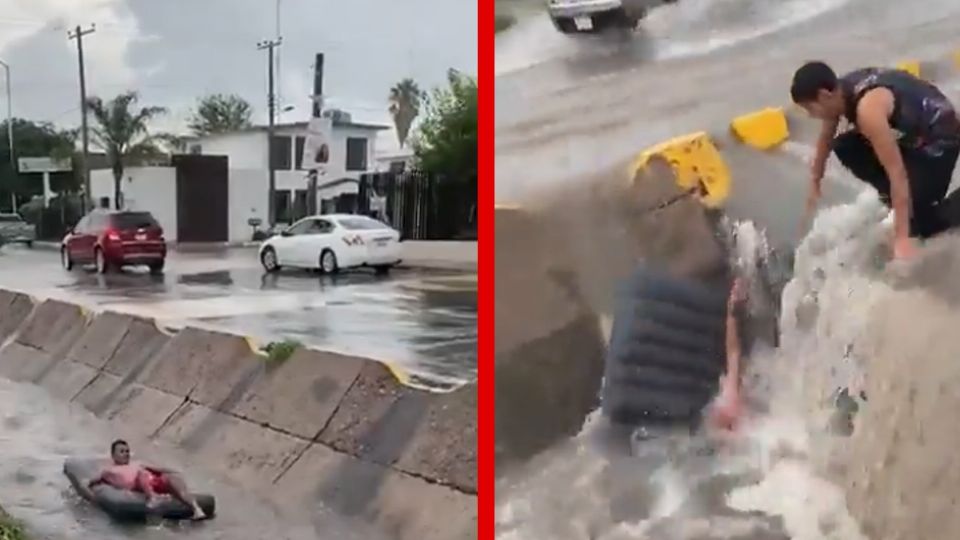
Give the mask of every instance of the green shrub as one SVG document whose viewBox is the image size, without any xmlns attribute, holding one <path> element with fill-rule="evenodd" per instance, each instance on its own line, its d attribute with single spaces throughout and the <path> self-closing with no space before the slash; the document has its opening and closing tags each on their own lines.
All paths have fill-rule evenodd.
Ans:
<svg viewBox="0 0 960 540">
<path fill-rule="evenodd" d="M 302 344 L 294 340 L 284 340 L 279 342 L 272 342 L 263 347 L 262 351 L 266 353 L 268 357 L 267 360 L 271 363 L 282 363 L 289 359 Z"/>
<path fill-rule="evenodd" d="M 6 515 L 0 509 L 0 540 L 27 540 L 28 538 L 26 533 L 22 525 Z"/>
</svg>

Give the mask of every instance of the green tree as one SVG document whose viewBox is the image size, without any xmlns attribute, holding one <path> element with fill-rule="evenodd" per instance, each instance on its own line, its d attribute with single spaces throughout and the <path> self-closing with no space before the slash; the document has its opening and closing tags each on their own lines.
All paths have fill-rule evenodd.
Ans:
<svg viewBox="0 0 960 540">
<path fill-rule="evenodd" d="M 419 127 L 414 147 L 417 167 L 425 172 L 460 179 L 477 178 L 477 84 L 475 80 L 455 70 L 449 70 L 447 87 L 435 89 L 427 102 L 426 115 Z"/>
<path fill-rule="evenodd" d="M 414 79 L 406 78 L 397 83 L 390 91 L 389 98 L 389 111 L 393 118 L 401 148 L 405 145 L 413 122 L 419 114 L 422 100 L 424 95 Z"/>
<path fill-rule="evenodd" d="M 188 126 L 195 135 L 203 135 L 236 131 L 251 126 L 252 107 L 249 102 L 236 95 L 213 94 L 204 97 L 199 100 L 197 108 L 193 113 L 189 121 Z"/>
<path fill-rule="evenodd" d="M 69 132 L 58 130 L 53 124 L 33 122 L 25 119 L 13 118 L 14 154 L 12 164 L 9 152 L 7 121 L 0 123 L 0 195 L 0 208 L 16 210 L 19 203 L 15 204 L 14 197 L 18 200 L 27 199 L 42 192 L 42 186 L 34 177 L 21 175 L 15 172 L 18 157 L 59 157 L 71 150 L 73 142 Z M 59 191 L 75 192 L 79 186 L 78 177 L 65 173 L 52 175 L 55 188 Z"/>
<path fill-rule="evenodd" d="M 121 182 L 124 170 L 124 160 L 128 158 L 149 158 L 162 156 L 164 144 L 169 144 L 173 139 L 170 135 L 149 133 L 148 124 L 159 116 L 166 113 L 166 109 L 162 107 L 146 107 L 136 109 L 139 97 L 136 92 L 131 91 L 120 95 L 105 103 L 98 97 L 88 98 L 88 108 L 96 124 L 91 130 L 91 141 L 104 151 L 114 176 L 114 202 L 116 210 L 121 208 Z"/>
</svg>

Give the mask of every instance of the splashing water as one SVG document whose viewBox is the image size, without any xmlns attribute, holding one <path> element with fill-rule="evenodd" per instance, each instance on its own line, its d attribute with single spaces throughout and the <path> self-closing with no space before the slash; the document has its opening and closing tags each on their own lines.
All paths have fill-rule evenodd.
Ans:
<svg viewBox="0 0 960 540">
<path fill-rule="evenodd" d="M 793 272 L 779 299 L 779 347 L 754 353 L 747 363 L 744 385 L 754 410 L 736 437 L 723 439 L 704 433 L 666 433 L 622 446 L 599 414 L 588 419 L 579 435 L 532 459 L 520 473 L 500 480 L 498 487 L 497 538 L 501 540 L 588 539 L 596 540 L 741 538 L 815 540 L 858 540 L 877 530 L 913 531 L 897 538 L 949 538 L 935 533 L 918 534 L 919 520 L 910 516 L 924 511 L 924 491 L 937 490 L 935 471 L 952 470 L 960 481 L 960 463 L 955 464 L 944 416 L 934 416 L 933 394 L 960 404 L 960 362 L 925 363 L 926 369 L 947 374 L 930 378 L 940 390 L 924 392 L 924 380 L 906 375 L 918 369 L 889 352 L 891 343 L 911 342 L 910 355 L 937 359 L 931 335 L 944 336 L 951 331 L 939 299 L 953 282 L 942 274 L 960 266 L 960 239 L 940 238 L 925 249 L 921 260 L 901 269 L 889 263 L 890 213 L 873 192 L 865 192 L 852 203 L 824 210 L 794 254 Z M 753 223 L 731 223 L 740 268 L 764 268 L 771 250 Z M 849 420 L 854 433 L 837 432 L 837 391 L 843 387 L 856 397 L 860 410 Z M 953 488 L 944 482 L 939 510 L 955 516 Z M 930 480 L 925 484 L 910 483 L 924 465 Z M 938 426 L 941 445 L 933 447 L 934 431 L 923 426 Z M 898 493 L 914 485 L 912 504 Z M 960 306 L 960 286 L 953 286 L 953 302 Z M 943 377 L 956 377 L 957 385 L 944 388 Z M 890 307 L 895 305 L 913 306 L 907 313 Z M 917 337 L 914 325 L 931 330 Z M 909 427 L 913 440 L 904 439 Z"/>
</svg>

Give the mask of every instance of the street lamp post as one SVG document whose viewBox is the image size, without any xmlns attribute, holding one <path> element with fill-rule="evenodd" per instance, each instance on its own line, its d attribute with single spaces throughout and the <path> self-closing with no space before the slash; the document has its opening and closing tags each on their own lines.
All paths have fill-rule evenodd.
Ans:
<svg viewBox="0 0 960 540">
<path fill-rule="evenodd" d="M 6 95 L 7 107 L 7 134 L 8 140 L 9 156 L 11 171 L 15 176 L 16 170 L 14 152 L 14 146 L 12 116 L 12 95 L 11 86 L 10 65 L 0 59 L 0 66 L 2 66 L 5 72 Z M 11 202 L 13 206 L 12 212 L 16 212 L 16 196 L 11 186 Z"/>
</svg>

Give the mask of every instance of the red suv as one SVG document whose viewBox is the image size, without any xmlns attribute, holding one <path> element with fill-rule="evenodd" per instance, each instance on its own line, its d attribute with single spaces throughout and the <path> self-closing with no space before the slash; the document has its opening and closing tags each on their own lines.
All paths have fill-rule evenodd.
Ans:
<svg viewBox="0 0 960 540">
<path fill-rule="evenodd" d="M 162 228 L 149 212 L 137 211 L 111 211 L 99 209 L 82 218 L 72 230 L 68 232 L 62 242 L 61 257 L 65 270 L 71 270 L 75 264 L 95 263 L 97 272 L 102 274 L 125 265 L 148 265 L 152 274 L 161 273 L 165 264 L 166 246 Z"/>
</svg>

